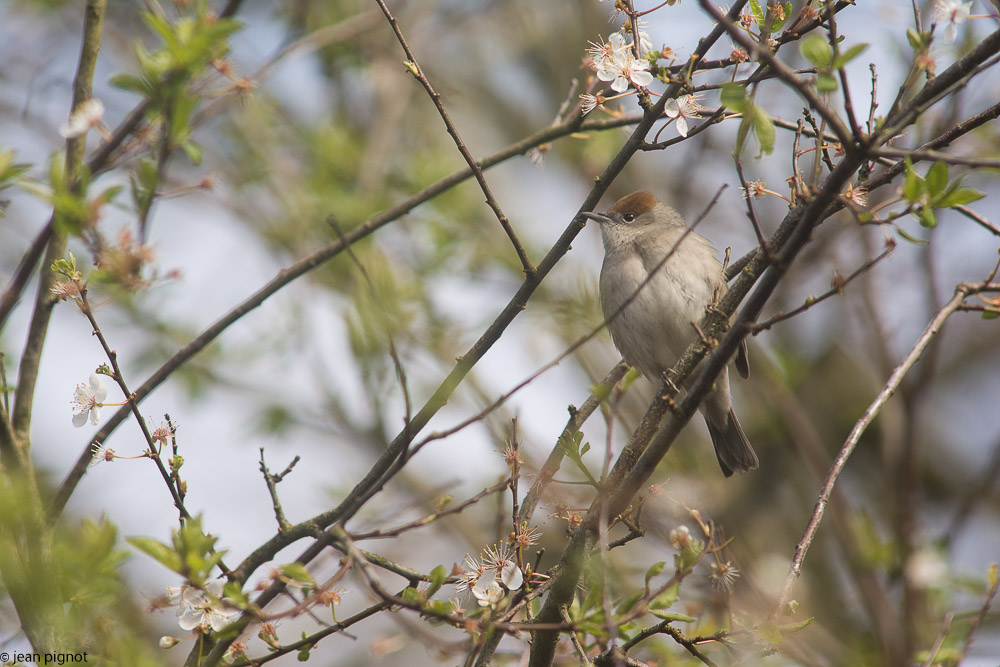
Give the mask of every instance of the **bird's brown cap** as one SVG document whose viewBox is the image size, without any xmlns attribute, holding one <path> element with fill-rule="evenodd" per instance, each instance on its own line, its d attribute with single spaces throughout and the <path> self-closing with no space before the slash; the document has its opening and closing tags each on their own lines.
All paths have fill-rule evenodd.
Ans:
<svg viewBox="0 0 1000 667">
<path fill-rule="evenodd" d="M 624 215 L 630 213 L 637 216 L 650 211 L 659 203 L 655 196 L 647 190 L 639 190 L 620 198 L 608 211 L 609 214 L 619 213 Z"/>
</svg>

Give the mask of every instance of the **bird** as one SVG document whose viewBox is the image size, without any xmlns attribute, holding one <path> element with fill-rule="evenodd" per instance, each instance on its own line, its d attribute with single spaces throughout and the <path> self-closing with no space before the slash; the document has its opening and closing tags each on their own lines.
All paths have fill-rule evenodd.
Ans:
<svg viewBox="0 0 1000 667">
<path fill-rule="evenodd" d="M 709 240 L 690 230 L 679 213 L 646 190 L 639 190 L 621 198 L 603 214 L 588 212 L 582 215 L 599 223 L 605 254 L 600 276 L 600 296 L 602 309 L 612 340 L 626 362 L 658 385 L 697 335 L 696 326 L 702 325 L 708 308 L 719 301 L 728 289 L 723 269 Z M 758 468 L 759 461 L 742 428 L 732 406 L 728 368 L 724 368 L 698 409 L 706 421 L 721 470 L 726 477 Z M 744 340 L 736 356 L 736 368 L 743 378 L 750 376 Z"/>
</svg>

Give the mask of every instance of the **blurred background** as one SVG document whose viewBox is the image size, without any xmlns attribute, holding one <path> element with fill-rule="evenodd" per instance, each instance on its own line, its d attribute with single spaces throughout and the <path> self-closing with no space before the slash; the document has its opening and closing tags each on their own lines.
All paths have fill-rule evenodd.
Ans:
<svg viewBox="0 0 1000 667">
<path fill-rule="evenodd" d="M 147 398 L 140 407 L 154 426 L 168 413 L 176 420 L 190 507 L 237 562 L 277 530 L 259 468 L 259 447 L 275 472 L 302 457 L 279 490 L 289 521 L 299 522 L 338 503 L 402 427 L 406 400 L 390 356 L 390 340 L 398 353 L 414 409 L 419 408 L 516 291 L 523 278 L 519 261 L 472 179 L 415 208 L 341 254 L 268 299 Z M 195 136 L 206 154 L 198 167 L 175 155 L 148 229 L 158 280 L 135 294 L 93 289 L 97 317 L 131 384 L 138 385 L 178 349 L 290 264 L 465 164 L 427 96 L 402 64 L 404 56 L 378 6 L 368 1 L 245 2 L 229 59 L 235 75 L 255 84 L 240 92 L 222 75 L 208 81 Z M 703 577 L 686 582 L 676 609 L 700 619 L 683 630 L 708 635 L 734 615 L 764 619 L 775 601 L 827 469 L 851 428 L 958 282 L 984 280 L 997 261 L 998 237 L 956 212 L 943 211 L 934 230 L 904 218 L 900 227 L 925 243 L 908 242 L 889 227 L 861 227 L 845 212 L 823 223 L 763 315 L 794 309 L 880 253 L 887 236 L 899 242 L 893 254 L 837 296 L 751 339 L 751 380 L 734 380 L 734 401 L 762 465 L 753 473 L 723 480 L 700 418 L 687 429 L 655 476 L 664 493 L 649 500 L 642 516 L 646 537 L 614 552 L 614 577 L 626 592 L 653 562 L 672 558 L 667 536 L 695 507 L 734 540 L 725 553 L 741 573 L 731 602 Z M 794 594 L 801 617 L 816 621 L 768 664 L 879 664 L 892 642 L 928 649 L 948 612 L 954 612 L 952 645 L 981 605 L 987 567 L 1000 553 L 1000 517 L 996 481 L 1000 468 L 1000 341 L 996 323 L 958 313 L 863 438 L 849 463 Z M 590 90 L 584 48 L 616 29 L 608 2 L 427 0 L 391 4 L 409 43 L 473 155 L 482 159 L 552 123 L 563 104 Z M 464 500 L 508 474 L 501 452 L 516 416 L 527 486 L 566 423 L 568 405 L 579 405 L 619 358 L 604 332 L 519 392 L 483 421 L 428 446 L 347 527 L 355 532 L 395 525 L 433 511 L 445 493 Z M 0 4 L 0 143 L 42 179 L 67 115 L 82 23 L 81 3 L 23 1 Z M 591 224 L 424 433 L 450 428 L 493 402 L 601 322 L 596 283 L 603 253 Z M 594 180 L 629 135 L 629 128 L 577 133 L 486 171 L 488 182 L 532 259 L 537 262 L 566 228 Z M 664 151 L 637 154 L 601 204 L 647 187 L 692 220 L 728 185 L 697 231 L 736 259 L 756 245 L 731 157 L 737 124 L 728 121 Z M 69 422 L 72 391 L 105 359 L 87 321 L 70 303 L 56 307 L 39 377 L 32 437 L 35 465 L 57 486 L 92 436 Z M 140 460 L 95 465 L 78 486 L 62 520 L 106 516 L 124 534 L 168 539 L 177 516 L 151 462 Z M 462 660 L 464 635 L 397 612 L 324 640 L 315 656 L 328 664 L 450 664 Z M 869 3 L 841 12 L 839 28 L 849 42 L 871 45 L 849 68 L 858 117 L 869 117 L 872 61 L 877 64 L 879 109 L 888 109 L 907 68 L 910 3 Z M 494 496 L 426 531 L 362 545 L 421 571 L 453 564 L 508 535 L 510 498 Z M 144 3 L 110 0 L 94 89 L 112 129 L 135 106 L 138 97 L 108 85 L 112 74 L 137 71 L 133 41 L 155 42 L 140 17 Z M 651 398 L 653 386 L 639 378 L 583 425 L 592 470 L 599 471 L 606 442 L 618 452 Z M 8 190 L 0 232 L 0 273 L 5 281 L 51 212 L 42 201 Z M 1000 79 L 992 73 L 938 106 L 897 146 L 915 146 L 994 103 Z M 683 62 L 713 25 L 692 1 L 651 14 L 647 28 L 655 46 L 669 46 Z M 578 486 L 555 485 L 535 515 L 547 568 L 562 550 L 566 528 L 555 507 L 587 507 L 591 496 Z M 753 160 L 755 146 L 743 154 L 748 176 L 787 196 L 792 133 L 779 129 L 774 153 Z M 125 565 L 138 608 L 179 582 L 175 575 L 137 553 Z M 30 288 L 0 336 L 7 378 L 14 379 L 35 292 Z M 997 24 L 989 18 L 964 23 L 957 42 L 933 50 L 939 72 Z M 773 81 L 761 86 L 759 101 L 772 116 L 796 122 L 803 102 Z M 996 123 L 988 123 L 952 148 L 971 157 L 1000 155 Z M 996 224 L 1000 194 L 993 173 L 969 173 L 966 183 L 988 194 L 973 207 Z M 1000 644 L 994 612 L 965 664 L 995 666 Z M 140 454 L 143 442 L 134 422 L 125 422 L 105 444 L 121 455 Z M 343 618 L 373 601 L 361 583 L 349 577 L 336 617 Z M 788 204 L 772 195 L 754 203 L 765 234 L 775 230 Z M 104 234 L 136 226 L 130 207 L 122 203 L 105 211 Z M 150 640 L 179 632 L 169 609 L 143 621 Z M 687 659 L 677 645 L 650 641 L 645 659 L 671 664 Z M 0 643 L 24 647 L 10 606 L 0 609 Z M 278 635 L 292 642 L 312 621 L 283 620 Z M 181 664 L 188 644 L 161 654 L 165 664 Z M 127 183 L 126 168 L 104 174 L 101 184 Z M 518 661 L 521 644 L 510 642 L 497 657 Z M 894 195 L 897 184 L 871 194 L 871 205 Z M 723 38 L 709 57 L 726 57 L 733 46 Z M 288 563 L 305 547 L 297 543 L 275 560 Z M 707 72 L 696 81 L 718 84 L 727 74 Z M 719 93 L 709 90 L 701 103 L 715 109 Z M 620 111 L 635 114 L 635 98 L 626 98 Z M 785 58 L 805 67 L 793 44 Z M 316 572 L 336 571 L 332 554 Z M 70 244 L 85 267 L 88 251 Z"/>
</svg>

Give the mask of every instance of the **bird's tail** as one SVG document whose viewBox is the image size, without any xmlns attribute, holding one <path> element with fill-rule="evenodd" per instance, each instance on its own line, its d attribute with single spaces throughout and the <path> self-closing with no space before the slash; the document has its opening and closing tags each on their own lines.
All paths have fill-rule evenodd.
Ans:
<svg viewBox="0 0 1000 667">
<path fill-rule="evenodd" d="M 735 472 L 743 472 L 755 469 L 760 465 L 757 456 L 745 435 L 733 410 L 730 409 L 724 426 L 713 425 L 710 421 L 706 420 L 720 466 L 725 476 L 729 477 Z"/>
</svg>

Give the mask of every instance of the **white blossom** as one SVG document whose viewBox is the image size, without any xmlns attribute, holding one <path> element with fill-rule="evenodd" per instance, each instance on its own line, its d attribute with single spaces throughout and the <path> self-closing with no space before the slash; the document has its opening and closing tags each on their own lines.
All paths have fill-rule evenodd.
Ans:
<svg viewBox="0 0 1000 667">
<path fill-rule="evenodd" d="M 104 105 L 98 98 L 90 98 L 79 105 L 72 113 L 69 118 L 68 123 L 60 127 L 59 131 L 60 135 L 66 138 L 73 138 L 83 136 L 93 127 L 100 123 L 104 114 Z"/>
<path fill-rule="evenodd" d="M 89 420 L 92 425 L 98 425 L 100 416 L 100 409 L 109 392 L 98 373 L 91 373 L 89 380 L 89 385 L 82 383 L 78 384 L 74 392 L 72 403 L 74 412 L 72 422 L 75 427 L 83 427 Z"/>
<path fill-rule="evenodd" d="M 178 605 L 177 613 L 179 626 L 183 629 L 189 631 L 196 629 L 201 632 L 218 632 L 234 620 L 238 614 L 237 610 L 225 607 L 216 599 L 221 597 L 224 583 L 219 580 L 214 580 L 207 583 L 204 591 L 194 587 L 185 585 L 180 587 L 168 587 L 168 592 L 171 604 Z"/>
<path fill-rule="evenodd" d="M 610 35 L 607 43 L 597 43 L 591 42 L 588 52 L 591 58 L 591 62 L 599 80 L 611 83 L 610 88 L 619 94 L 624 92 L 628 89 L 630 81 L 637 89 L 648 86 L 653 80 L 652 74 L 648 72 L 649 64 L 646 60 L 636 58 L 631 44 L 627 42 L 623 34 L 617 32 Z"/>
<path fill-rule="evenodd" d="M 688 95 L 683 97 L 669 100 L 665 103 L 664 112 L 668 117 L 675 119 L 675 127 L 679 135 L 686 138 L 689 130 L 687 118 L 701 118 L 700 112 L 703 108 L 695 95 Z"/>
<path fill-rule="evenodd" d="M 935 13 L 935 23 L 943 24 L 943 42 L 950 44 L 956 40 L 958 25 L 962 23 L 969 17 L 973 4 L 973 0 L 964 1 L 960 0 L 937 0 L 934 7 Z"/>
</svg>

